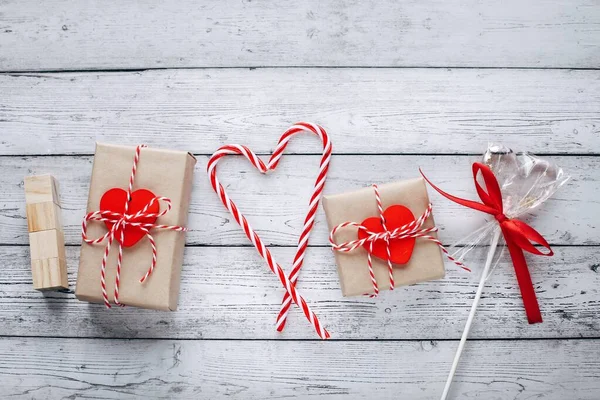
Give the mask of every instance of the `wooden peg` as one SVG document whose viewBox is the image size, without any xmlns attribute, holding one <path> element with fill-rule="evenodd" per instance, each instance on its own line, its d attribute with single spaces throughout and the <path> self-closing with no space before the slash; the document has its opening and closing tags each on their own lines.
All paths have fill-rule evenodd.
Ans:
<svg viewBox="0 0 600 400">
<path fill-rule="evenodd" d="M 29 232 L 35 232 L 53 229 L 58 229 L 62 230 L 62 225 L 60 203 L 58 188 L 58 184 L 55 178 L 49 175 L 42 175 L 38 176 L 29 176 L 24 179 L 26 203 L 26 210 Z"/>
<path fill-rule="evenodd" d="M 58 183 L 54 177 L 50 175 L 39 175 L 37 176 L 27 176 L 24 180 L 26 200 L 27 204 L 41 203 L 48 202 L 52 202 L 60 206 L 59 192 Z"/>
<path fill-rule="evenodd" d="M 32 272 L 34 289 L 41 291 L 67 289 L 68 287 L 66 260 L 62 258 L 48 258 L 46 259 L 32 259 Z"/>
<path fill-rule="evenodd" d="M 64 235 L 62 231 L 57 229 L 48 230 L 29 233 L 30 243 L 30 253 L 32 259 L 61 258 L 66 258 L 65 254 Z"/>
<path fill-rule="evenodd" d="M 39 290 L 45 290 L 68 289 L 65 247 L 57 182 L 54 177 L 47 175 L 41 176 L 30 176 L 25 178 L 25 187 L 26 209 L 30 242 L 31 263 L 34 289 Z"/>
<path fill-rule="evenodd" d="M 61 209 L 60 206 L 53 202 L 39 202 L 41 203 L 26 204 L 26 212 L 29 233 L 54 229 L 62 229 Z"/>
</svg>

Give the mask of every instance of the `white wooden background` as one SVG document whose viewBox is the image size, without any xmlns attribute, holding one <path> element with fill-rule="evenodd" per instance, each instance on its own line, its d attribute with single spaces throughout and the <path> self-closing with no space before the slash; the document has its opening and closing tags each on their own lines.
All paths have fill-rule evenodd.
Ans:
<svg viewBox="0 0 600 400">
<path fill-rule="evenodd" d="M 451 395 L 458 399 L 600 399 L 600 230 L 600 0 L 467 1 L 463 0 L 272 1 L 148 1 L 0 0 L 0 385 L 5 399 L 84 398 L 307 399 L 434 399 L 440 394 L 476 287 L 476 277 L 449 267 L 446 279 L 403 288 L 375 299 L 341 297 L 323 214 L 320 210 L 299 286 L 335 338 L 321 343 L 297 310 L 292 310 L 285 334 L 276 334 L 273 326 L 283 291 L 211 190 L 204 171 L 208 157 L 221 143 L 240 142 L 268 155 L 282 130 L 297 120 L 313 120 L 328 128 L 335 146 L 326 193 L 336 193 L 380 182 L 415 177 L 420 165 L 442 186 L 461 196 L 474 196 L 468 168 L 491 140 L 537 153 L 559 162 L 574 178 L 530 220 L 552 242 L 555 258 L 528 257 L 545 323 L 528 326 L 511 264 L 502 262 L 486 289 Z M 24 207 L 23 176 L 50 172 L 59 178 L 62 190 L 70 285 L 74 288 L 80 240 L 78 231 L 87 196 L 95 140 L 192 150 L 198 157 L 178 312 L 168 313 L 128 308 L 110 310 L 77 301 L 72 292 L 41 294 L 32 290 Z M 276 173 L 262 178 L 239 159 L 227 160 L 219 170 L 232 195 L 284 265 L 290 265 L 318 162 L 319 144 L 311 137 L 296 138 Z M 432 194 L 442 239 L 449 244 L 480 224 L 483 217 Z"/>
</svg>

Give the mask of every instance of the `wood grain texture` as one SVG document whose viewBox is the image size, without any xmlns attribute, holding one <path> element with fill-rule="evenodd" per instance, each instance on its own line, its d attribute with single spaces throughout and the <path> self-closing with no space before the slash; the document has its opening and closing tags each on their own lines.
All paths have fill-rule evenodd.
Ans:
<svg viewBox="0 0 600 400">
<path fill-rule="evenodd" d="M 218 175 L 231 196 L 267 244 L 296 246 L 317 172 L 320 155 L 295 155 L 284 157 L 275 172 L 263 177 L 241 157 L 230 157 L 219 164 Z M 60 181 L 66 244 L 81 244 L 81 220 L 85 213 L 93 157 L 0 157 L 0 166 L 3 172 L 0 176 L 0 244 L 27 244 L 22 177 L 32 173 L 54 173 Z M 471 156 L 336 155 L 331 163 L 325 193 L 340 193 L 380 183 L 417 177 L 419 165 L 441 187 L 461 197 L 476 198 L 470 165 L 479 157 Z M 600 214 L 600 203 L 594 194 L 600 192 L 600 158 L 591 156 L 549 156 L 574 177 L 539 209 L 530 221 L 552 244 L 600 244 L 600 233 L 596 216 Z M 242 230 L 227 211 L 211 188 L 205 169 L 208 157 L 200 156 L 196 167 L 188 226 L 191 230 L 186 236 L 188 244 L 215 245 L 251 245 Z M 482 225 L 485 215 L 453 203 L 430 191 L 436 222 L 441 229 L 440 238 L 446 243 L 454 243 Z M 328 245 L 328 232 L 323 211 L 319 209 L 316 225 L 310 239 L 311 245 Z M 123 187 L 127 185 L 128 177 L 124 177 Z"/>
<path fill-rule="evenodd" d="M 0 339 L 0 378 L 3 383 L 3 394 L 9 398 L 91 398 L 114 399 L 154 398 L 158 399 L 185 398 L 206 399 L 225 398 L 251 400 L 320 398 L 343 399 L 402 398 L 420 400 L 436 398 L 440 394 L 457 343 L 452 341 L 382 342 L 341 342 L 203 341 L 149 340 L 123 341 L 56 339 L 27 340 L 16 338 Z M 577 399 L 582 400 L 596 400 L 600 386 L 599 360 L 600 342 L 594 341 L 551 340 L 547 341 L 472 341 L 462 359 L 451 394 L 452 398 L 517 399 L 543 398 L 549 400 Z"/>
<path fill-rule="evenodd" d="M 291 124 L 302 119 L 322 124 L 332 136 L 334 153 L 480 154 L 489 141 L 498 141 L 535 153 L 600 154 L 600 70 L 572 71 L 564 70 L 378 69 L 210 69 L 206 70 L 171 70 L 109 73 L 19 74 L 0 75 L 0 155 L 38 154 L 92 154 L 95 140 L 134 145 L 144 142 L 149 145 L 167 146 L 201 154 L 212 154 L 219 146 L 229 143 L 246 143 L 262 154 L 272 151 L 280 134 Z M 288 150 L 297 153 L 319 153 L 318 143 L 312 139 L 294 141 Z"/>
<path fill-rule="evenodd" d="M 0 260 L 11 260 L 0 277 L 0 335 L 122 338 L 235 339 L 315 339 L 314 332 L 299 310 L 293 307 L 284 334 L 275 332 L 275 321 L 284 290 L 252 248 L 196 247 L 186 249 L 178 311 L 170 313 L 132 308 L 106 310 L 104 306 L 77 301 L 72 293 L 48 293 L 44 296 L 31 290 L 31 277 L 27 246 L 2 246 L 0 250 Z M 328 248 L 309 248 L 299 283 L 299 289 L 335 339 L 459 339 L 479 280 L 477 274 L 483 264 L 485 254 L 473 254 L 470 260 L 475 271 L 472 275 L 447 264 L 447 278 L 385 292 L 377 300 L 366 297 L 342 297 L 333 255 Z M 600 327 L 597 316 L 600 311 L 600 247 L 555 247 L 556 256 L 550 258 L 529 256 L 529 265 L 545 323 L 533 325 L 527 324 L 513 268 L 506 259 L 498 266 L 486 287 L 471 334 L 471 338 L 554 338 L 597 337 Z M 74 290 L 78 261 L 78 247 L 67 247 L 70 290 Z M 272 251 L 276 259 L 289 271 L 293 257 L 293 248 L 277 248 Z"/>
<path fill-rule="evenodd" d="M 297 119 L 321 123 L 331 133 L 335 154 L 326 193 L 338 193 L 377 183 L 415 177 L 419 165 L 441 186 L 462 197 L 474 197 L 469 165 L 491 140 L 547 156 L 561 164 L 574 178 L 530 220 L 554 245 L 554 258 L 528 256 L 545 323 L 527 325 L 512 266 L 502 261 L 488 283 L 450 397 L 460 399 L 598 399 L 600 395 L 600 236 L 597 226 L 600 161 L 600 5 L 599 0 L 508 0 L 496 3 L 458 0 L 260 2 L 251 0 L 122 2 L 109 0 L 97 5 L 69 0 L 0 0 L 0 327 L 0 379 L 3 397 L 19 399 L 64 398 L 131 399 L 135 398 L 330 399 L 433 399 L 440 395 L 479 277 L 450 267 L 446 279 L 402 288 L 377 298 L 342 298 L 323 214 L 320 209 L 299 287 L 336 340 L 321 343 L 298 310 L 293 308 L 284 334 L 273 329 L 283 291 L 210 188 L 204 171 L 209 154 L 225 143 L 244 143 L 263 154 L 271 152 L 280 133 Z M 80 224 L 86 202 L 95 140 L 134 145 L 142 143 L 191 151 L 200 155 L 191 207 L 179 311 L 171 313 L 131 308 L 111 309 L 77 301 L 73 295 L 80 241 Z M 274 255 L 289 270 L 317 167 L 319 147 L 314 137 L 294 139 L 278 170 L 265 179 L 239 158 L 224 162 L 218 174 L 235 200 L 267 243 L 275 244 Z M 70 291 L 42 293 L 32 290 L 23 182 L 24 175 L 52 172 L 61 180 Z M 442 241 L 452 243 L 483 222 L 483 216 L 432 195 Z M 484 254 L 472 254 L 471 264 L 482 265 Z"/>
<path fill-rule="evenodd" d="M 31 259 L 31 265 L 33 288 L 40 291 L 53 290 L 68 290 L 67 262 L 65 258 L 53 257 L 55 258 Z"/>
<path fill-rule="evenodd" d="M 58 184 L 55 178 L 50 175 L 43 175 L 39 176 L 28 176 L 24 178 L 24 185 L 26 204 L 53 203 L 60 206 L 60 198 L 59 194 L 60 192 Z"/>
<path fill-rule="evenodd" d="M 0 69 L 9 71 L 24 70 L 96 69 L 269 66 L 363 66 L 558 67 L 596 68 L 600 62 L 600 17 L 597 0 L 505 1 L 499 3 L 458 0 L 446 1 L 404 1 L 322 2 L 315 0 L 299 2 L 287 1 L 265 2 L 228 0 L 217 4 L 209 2 L 153 0 L 145 3 L 108 1 L 99 5 L 62 0 L 44 2 L 12 0 L 3 2 L 0 36 Z"/>
<path fill-rule="evenodd" d="M 30 204 L 28 202 L 25 206 L 29 233 L 54 229 L 62 230 L 62 211 L 59 205 L 51 201 L 47 202 L 37 203 Z"/>
</svg>

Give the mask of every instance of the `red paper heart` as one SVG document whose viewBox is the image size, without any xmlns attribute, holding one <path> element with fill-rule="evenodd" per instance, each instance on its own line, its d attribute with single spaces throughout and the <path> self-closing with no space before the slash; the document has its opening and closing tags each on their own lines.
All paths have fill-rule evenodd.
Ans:
<svg viewBox="0 0 600 400">
<path fill-rule="evenodd" d="M 123 214 L 125 210 L 125 204 L 127 200 L 127 191 L 120 188 L 113 188 L 104 193 L 100 201 L 100 211 L 110 211 Z M 138 189 L 132 193 L 127 213 L 134 214 L 143 209 L 149 204 L 152 199 L 156 197 L 151 191 L 144 189 Z M 125 247 L 129 247 L 134 245 L 145 236 L 145 232 L 139 227 L 127 225 L 125 229 L 124 241 L 121 244 Z M 134 220 L 137 222 L 149 223 L 151 224 L 155 222 L 158 217 L 141 217 Z M 159 202 L 155 202 L 147 209 L 146 213 L 158 213 L 160 208 Z M 106 226 L 110 231 L 115 223 L 106 221 L 105 222 Z M 116 235 L 115 239 L 120 241 L 119 235 Z"/>
<path fill-rule="evenodd" d="M 416 220 L 414 215 L 407 207 L 400 205 L 392 205 L 385 210 L 383 214 L 388 230 L 391 231 Z M 391 239 L 389 243 L 392 263 L 397 264 L 405 264 L 410 260 L 415 244 L 416 238 L 406 238 L 404 239 Z M 387 260 L 387 256 L 386 243 L 384 239 L 378 239 L 373 244 L 372 255 L 383 260 Z M 364 220 L 361 224 L 371 232 L 384 232 L 380 217 L 371 217 Z M 365 231 L 359 229 L 358 234 L 358 238 L 363 239 L 369 236 Z M 363 245 L 368 252 L 370 248 L 370 243 L 368 242 Z"/>
</svg>

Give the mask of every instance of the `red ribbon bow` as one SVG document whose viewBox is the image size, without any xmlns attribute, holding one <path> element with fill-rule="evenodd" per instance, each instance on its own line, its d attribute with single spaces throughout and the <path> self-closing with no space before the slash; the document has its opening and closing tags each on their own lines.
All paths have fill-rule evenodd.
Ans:
<svg viewBox="0 0 600 400">
<path fill-rule="evenodd" d="M 420 171 L 425 180 L 440 194 L 454 202 L 467 207 L 493 215 L 498 222 L 507 245 L 512 260 L 528 320 L 530 324 L 543 322 L 535 292 L 523 251 L 538 255 L 552 256 L 553 253 L 547 241 L 534 229 L 524 222 L 517 219 L 507 217 L 504 213 L 501 189 L 493 172 L 487 165 L 476 162 L 472 166 L 475 186 L 482 203 L 457 197 L 446 193 L 436 186 Z M 480 171 L 485 185 L 485 190 L 480 184 L 477 179 Z M 548 250 L 547 254 L 541 251 L 532 243 L 539 244 Z"/>
</svg>

